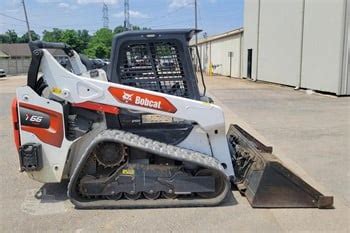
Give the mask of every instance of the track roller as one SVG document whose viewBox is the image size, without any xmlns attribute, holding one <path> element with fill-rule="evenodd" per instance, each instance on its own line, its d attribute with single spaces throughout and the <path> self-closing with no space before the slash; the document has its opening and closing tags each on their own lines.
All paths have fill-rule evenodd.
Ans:
<svg viewBox="0 0 350 233">
<path fill-rule="evenodd" d="M 151 192 L 153 193 L 149 192 L 143 192 L 143 196 L 147 199 L 152 200 L 158 199 L 160 196 L 161 192 Z"/>
<path fill-rule="evenodd" d="M 134 194 L 124 193 L 125 198 L 129 200 L 136 200 L 140 198 L 142 193 L 140 192 L 138 192 Z"/>
<path fill-rule="evenodd" d="M 174 193 L 172 193 L 162 192 L 162 196 L 167 199 L 174 199 L 178 196 Z"/>
<path fill-rule="evenodd" d="M 123 193 L 122 192 L 112 195 L 108 195 L 105 197 L 109 200 L 118 200 L 122 198 Z"/>
</svg>

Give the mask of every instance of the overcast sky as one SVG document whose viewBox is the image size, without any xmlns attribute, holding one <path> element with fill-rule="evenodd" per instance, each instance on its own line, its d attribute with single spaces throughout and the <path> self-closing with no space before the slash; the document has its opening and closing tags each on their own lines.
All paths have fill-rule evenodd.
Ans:
<svg viewBox="0 0 350 233">
<path fill-rule="evenodd" d="M 49 30 L 55 27 L 60 28 L 87 29 L 91 34 L 103 26 L 102 15 L 102 2 L 107 3 L 109 10 L 109 27 L 112 29 L 117 26 L 123 24 L 124 17 L 123 10 L 123 0 L 26 0 L 27 9 L 31 28 L 38 33 L 41 34 L 43 30 Z M 131 24 L 137 25 L 142 27 L 161 28 L 184 28 L 193 27 L 194 23 L 194 0 L 129 0 L 130 4 L 130 18 Z M 198 0 L 198 27 L 211 35 L 231 30 L 242 26 L 243 22 L 243 0 Z M 0 0 L 0 33 L 3 33 L 9 29 L 15 29 L 19 34 L 23 34 L 26 30 L 24 19 L 24 15 L 20 0 Z"/>
</svg>

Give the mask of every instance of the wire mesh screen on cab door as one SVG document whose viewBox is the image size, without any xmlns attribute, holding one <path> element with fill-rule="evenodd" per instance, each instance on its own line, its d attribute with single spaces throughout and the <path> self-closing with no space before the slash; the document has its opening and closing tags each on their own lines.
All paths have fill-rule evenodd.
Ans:
<svg viewBox="0 0 350 233">
<path fill-rule="evenodd" d="M 186 80 L 184 74 L 183 66 L 180 55 L 179 47 L 176 42 L 171 41 L 161 42 L 141 42 L 127 43 L 122 45 L 120 51 L 120 58 L 117 69 L 121 84 L 132 86 L 139 88 L 155 91 L 159 92 L 188 98 L 189 96 Z"/>
</svg>

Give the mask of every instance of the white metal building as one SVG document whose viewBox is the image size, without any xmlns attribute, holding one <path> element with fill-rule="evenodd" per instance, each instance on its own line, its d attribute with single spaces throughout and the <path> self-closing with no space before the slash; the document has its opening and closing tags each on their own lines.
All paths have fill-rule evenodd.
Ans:
<svg viewBox="0 0 350 233">
<path fill-rule="evenodd" d="M 242 77 L 242 58 L 241 53 L 242 45 L 243 29 L 241 28 L 232 31 L 206 38 L 204 38 L 198 41 L 198 48 L 203 70 L 208 74 L 210 63 L 214 68 L 212 73 L 231 77 Z M 191 42 L 194 44 L 194 41 Z"/>
<path fill-rule="evenodd" d="M 243 69 L 243 76 L 249 78 L 304 88 L 334 93 L 338 95 L 350 95 L 349 63 L 349 46 L 350 42 L 349 29 L 350 1 L 344 0 L 245 0 L 244 17 Z"/>
</svg>

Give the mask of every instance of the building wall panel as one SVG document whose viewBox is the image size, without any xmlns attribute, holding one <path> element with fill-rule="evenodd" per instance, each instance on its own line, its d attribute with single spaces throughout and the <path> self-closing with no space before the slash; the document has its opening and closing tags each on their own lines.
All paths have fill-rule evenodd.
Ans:
<svg viewBox="0 0 350 233">
<path fill-rule="evenodd" d="M 242 76 L 247 78 L 247 57 L 248 57 L 247 53 L 248 49 L 252 49 L 252 78 L 255 79 L 256 77 L 257 52 L 258 30 L 259 3 L 259 0 L 244 0 L 244 35 L 242 49 L 242 57 L 243 55 L 242 64 Z"/>
<path fill-rule="evenodd" d="M 7 74 L 12 75 L 22 74 L 27 73 L 30 65 L 31 59 L 29 58 L 8 58 L 4 59 L 0 59 L 0 67 L 4 69 L 5 70 Z"/>
<path fill-rule="evenodd" d="M 297 86 L 299 81 L 300 73 L 300 61 L 302 30 L 301 31 L 302 19 L 302 9 L 303 7 L 302 0 L 286 0 L 282 1 L 270 0 L 261 0 L 260 5 L 259 49 L 258 54 L 258 72 L 257 79 L 260 80 L 288 85 Z"/>
<path fill-rule="evenodd" d="M 211 54 L 210 61 L 214 66 L 218 66 L 214 69 L 214 73 L 226 76 L 235 77 L 240 77 L 241 54 L 240 53 L 240 34 L 232 36 L 212 41 L 211 44 Z M 230 59 L 229 53 L 232 52 L 232 56 Z M 229 66 L 231 62 L 231 67 Z"/>
<path fill-rule="evenodd" d="M 305 0 L 303 53 L 301 86 L 307 88 L 340 94 L 341 85 L 343 53 L 344 49 L 344 32 L 345 0 Z"/>
</svg>

